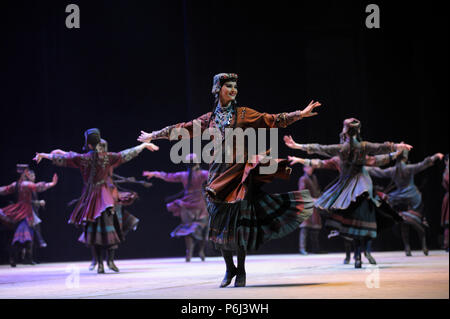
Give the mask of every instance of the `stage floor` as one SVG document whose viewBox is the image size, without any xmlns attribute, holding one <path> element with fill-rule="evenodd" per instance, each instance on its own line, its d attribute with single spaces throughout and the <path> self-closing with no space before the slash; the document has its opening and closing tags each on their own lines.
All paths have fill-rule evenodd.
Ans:
<svg viewBox="0 0 450 319">
<path fill-rule="evenodd" d="M 413 257 L 406 257 L 403 252 L 373 252 L 379 265 L 371 266 L 363 256 L 363 269 L 355 269 L 352 264 L 346 266 L 342 263 L 344 255 L 339 253 L 303 256 L 294 254 L 284 255 L 248 255 L 246 264 L 247 276 L 247 286 L 243 288 L 235 288 L 232 283 L 228 288 L 218 288 L 224 274 L 225 267 L 221 257 L 208 257 L 204 263 L 195 257 L 189 264 L 182 258 L 121 260 L 116 261 L 121 273 L 113 273 L 105 266 L 106 274 L 100 275 L 87 269 L 90 262 L 54 263 L 34 265 L 18 265 L 16 269 L 6 265 L 0 266 L 0 298 L 103 298 L 124 299 L 128 298 L 177 299 L 278 299 L 387 298 L 449 298 L 449 255 L 443 251 L 431 251 L 429 256 L 424 256 L 421 251 L 413 251 Z"/>
</svg>

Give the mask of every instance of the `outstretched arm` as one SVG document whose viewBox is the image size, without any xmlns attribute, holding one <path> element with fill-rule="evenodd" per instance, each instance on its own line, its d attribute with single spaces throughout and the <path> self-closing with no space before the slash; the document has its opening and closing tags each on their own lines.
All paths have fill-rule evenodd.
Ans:
<svg viewBox="0 0 450 319">
<path fill-rule="evenodd" d="M 389 164 L 395 160 L 396 160 L 398 156 L 403 152 L 401 151 L 396 151 L 398 152 L 394 152 L 387 154 L 383 154 L 372 156 L 366 155 L 365 166 L 369 167 L 376 166 L 384 166 Z"/>
<path fill-rule="evenodd" d="M 324 160 L 318 159 L 306 159 L 297 157 L 289 156 L 288 157 L 289 162 L 290 160 L 290 165 L 295 165 L 293 164 L 299 163 L 306 166 L 310 166 L 316 169 L 325 169 L 340 170 L 339 165 L 340 161 L 338 157 L 334 157 L 329 159 Z"/>
<path fill-rule="evenodd" d="M 412 170 L 414 174 L 416 174 L 432 166 L 438 159 L 441 160 L 445 156 L 441 153 L 437 153 L 433 155 L 426 157 L 423 161 L 415 164 L 411 164 L 407 165 L 407 168 Z"/>
<path fill-rule="evenodd" d="M 146 131 L 141 131 L 141 133 L 137 140 L 141 142 L 150 142 L 151 140 L 164 139 L 170 139 L 171 133 L 176 135 L 181 134 L 181 130 L 186 130 L 191 138 L 194 136 L 194 126 L 198 126 L 200 133 L 205 130 L 210 117 L 213 113 L 209 112 L 192 121 L 179 123 L 174 125 L 167 126 L 159 131 L 154 131 L 150 133 L 144 132 Z"/>
<path fill-rule="evenodd" d="M 36 191 L 39 192 L 43 192 L 53 187 L 57 184 L 58 180 L 58 176 L 56 173 L 53 175 L 52 182 L 46 183 L 48 182 L 40 182 L 35 184 L 36 186 Z"/>
<path fill-rule="evenodd" d="M 84 154 L 80 154 L 75 152 L 66 152 L 59 150 L 55 150 L 50 153 L 37 153 L 33 159 L 35 161 L 39 164 L 43 158 L 44 159 L 51 160 L 54 165 L 66 167 L 79 168 L 81 164 L 85 158 Z"/>
<path fill-rule="evenodd" d="M 142 175 L 149 179 L 153 177 L 161 179 L 167 182 L 177 182 L 182 183 L 185 172 L 169 173 L 164 172 L 160 171 L 144 171 Z"/>
<path fill-rule="evenodd" d="M 109 153 L 111 162 L 112 162 L 113 166 L 117 166 L 120 164 L 127 162 L 136 157 L 145 149 L 147 149 L 153 152 L 159 150 L 159 147 L 152 143 L 143 143 L 139 145 L 122 151 L 118 153 Z"/>
<path fill-rule="evenodd" d="M 384 154 L 388 153 L 392 153 L 396 151 L 411 150 L 412 146 L 403 142 L 399 143 L 386 142 L 382 143 L 375 143 L 364 141 L 363 140 L 362 145 L 365 149 L 367 154 L 372 155 Z"/>
<path fill-rule="evenodd" d="M 9 195 L 14 193 L 15 192 L 16 182 L 14 182 L 9 185 L 5 186 L 1 186 L 0 189 L 0 195 Z"/>
<path fill-rule="evenodd" d="M 344 146 L 343 144 L 322 145 L 314 143 L 315 144 L 300 144 L 296 143 L 290 135 L 288 137 L 287 135 L 283 138 L 286 145 L 290 148 L 305 151 L 309 154 L 317 154 L 329 157 L 337 156 Z"/>
<path fill-rule="evenodd" d="M 262 113 L 247 107 L 241 107 L 236 115 L 238 117 L 244 119 L 245 125 L 246 127 L 261 128 L 284 128 L 303 118 L 317 115 L 318 113 L 314 112 L 314 109 L 322 105 L 318 102 L 311 101 L 309 105 L 305 109 L 292 112 L 285 112 L 276 114 Z"/>
</svg>

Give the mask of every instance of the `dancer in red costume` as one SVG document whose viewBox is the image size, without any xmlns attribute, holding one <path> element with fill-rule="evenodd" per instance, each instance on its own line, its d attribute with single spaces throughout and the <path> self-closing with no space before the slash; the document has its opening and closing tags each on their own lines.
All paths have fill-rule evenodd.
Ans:
<svg viewBox="0 0 450 319">
<path fill-rule="evenodd" d="M 15 228 L 14 236 L 11 243 L 10 252 L 10 263 L 11 267 L 16 267 L 18 256 L 21 246 L 25 246 L 25 262 L 28 264 L 34 264 L 32 256 L 32 245 L 35 233 L 35 228 L 41 221 L 34 212 L 33 192 L 43 192 L 56 185 L 59 178 L 55 173 L 51 183 L 42 182 L 34 183 L 35 175 L 33 171 L 29 169 L 28 165 L 17 164 L 17 170 L 20 175 L 19 180 L 7 186 L 0 187 L 0 195 L 5 195 L 16 194 L 17 202 L 0 209 L 0 222 L 12 228 Z"/>
<path fill-rule="evenodd" d="M 82 194 L 69 219 L 69 223 L 74 225 L 83 227 L 87 245 L 95 247 L 98 264 L 97 273 L 104 273 L 103 258 L 103 254 L 102 250 L 108 250 L 109 256 L 113 256 L 120 243 L 124 241 L 124 235 L 123 230 L 120 226 L 119 218 L 115 212 L 115 204 L 114 195 L 108 185 L 112 168 L 117 167 L 122 164 L 129 161 L 137 156 L 145 149 L 152 151 L 158 150 L 157 146 L 151 143 L 144 143 L 135 147 L 117 153 L 111 152 L 105 152 L 99 145 L 101 139 L 99 129 L 90 129 L 85 132 L 85 144 L 84 148 L 88 153 L 81 154 L 74 152 L 69 152 L 65 154 L 52 153 L 37 153 L 35 159 L 38 163 L 43 159 L 51 160 L 54 165 L 75 168 L 80 170 L 84 183 Z M 113 260 L 109 260 L 109 265 L 114 265 L 113 270 L 118 272 L 118 268 L 114 264 Z"/>
</svg>

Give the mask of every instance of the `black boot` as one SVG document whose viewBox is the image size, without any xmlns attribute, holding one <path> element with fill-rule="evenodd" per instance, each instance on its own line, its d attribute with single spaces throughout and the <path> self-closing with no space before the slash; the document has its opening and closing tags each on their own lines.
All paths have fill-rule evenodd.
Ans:
<svg viewBox="0 0 450 319">
<path fill-rule="evenodd" d="M 412 256 L 411 254 L 411 250 L 409 242 L 409 225 L 404 222 L 400 225 L 401 234 L 404 246 L 406 256 Z"/>
<path fill-rule="evenodd" d="M 36 263 L 33 259 L 32 248 L 32 242 L 26 242 L 25 247 L 25 253 L 24 264 L 32 265 L 36 265 Z"/>
<path fill-rule="evenodd" d="M 91 246 L 91 251 L 92 259 L 90 267 L 89 265 L 89 270 L 91 271 L 95 269 L 95 267 L 97 264 L 97 260 L 95 247 L 93 246 Z"/>
<path fill-rule="evenodd" d="M 102 248 L 99 246 L 95 246 L 96 258 L 98 263 L 98 267 L 97 270 L 98 274 L 103 274 L 105 273 L 104 268 L 103 261 Z"/>
<path fill-rule="evenodd" d="M 405 246 L 405 255 L 408 256 L 412 256 L 411 251 L 411 249 L 409 245 L 410 244 L 406 245 Z"/>
<path fill-rule="evenodd" d="M 351 241 L 344 239 L 344 244 L 346 256 L 343 263 L 345 264 L 349 264 L 350 263 L 351 255 L 352 244 Z"/>
<path fill-rule="evenodd" d="M 206 240 L 202 239 L 199 244 L 199 256 L 201 260 L 201 261 L 205 261 L 205 251 L 204 253 L 205 246 L 205 241 Z"/>
<path fill-rule="evenodd" d="M 246 282 L 245 261 L 246 253 L 244 249 L 238 249 L 238 264 L 236 277 L 234 286 L 237 287 L 244 287 L 246 284 Z"/>
<path fill-rule="evenodd" d="M 362 267 L 361 252 L 362 245 L 360 240 L 355 239 L 354 241 L 355 249 L 354 257 L 355 259 L 355 268 L 360 268 Z"/>
<path fill-rule="evenodd" d="M 114 261 L 115 249 L 108 249 L 108 259 L 107 264 L 109 269 L 113 270 L 115 272 L 119 272 L 119 271 L 118 267 L 114 264 Z"/>
<path fill-rule="evenodd" d="M 17 261 L 19 253 L 19 249 L 17 245 L 11 245 L 10 248 L 10 266 L 12 267 L 16 267 L 17 263 Z"/>
<path fill-rule="evenodd" d="M 226 272 L 224 277 L 221 283 L 220 288 L 226 287 L 231 283 L 232 279 L 236 276 L 237 272 L 237 268 L 235 266 L 233 262 L 233 256 L 232 251 L 226 250 L 221 250 L 222 254 L 223 257 L 226 264 Z"/>
<path fill-rule="evenodd" d="M 377 264 L 376 261 L 371 254 L 371 252 L 372 240 L 368 239 L 370 240 L 367 240 L 364 254 L 367 259 L 368 259 L 370 264 L 376 265 Z"/>
<path fill-rule="evenodd" d="M 428 247 L 427 249 L 426 238 L 427 237 L 423 236 L 421 242 L 422 240 L 422 249 L 425 256 L 428 256 L 429 252 Z"/>
<path fill-rule="evenodd" d="M 361 255 L 357 255 L 359 256 L 355 256 L 355 265 L 354 263 L 355 268 L 362 268 L 362 266 Z"/>
</svg>

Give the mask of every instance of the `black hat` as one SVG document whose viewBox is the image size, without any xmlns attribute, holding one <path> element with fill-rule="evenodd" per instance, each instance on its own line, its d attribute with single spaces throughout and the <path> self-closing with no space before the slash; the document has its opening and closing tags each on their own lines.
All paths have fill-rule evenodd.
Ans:
<svg viewBox="0 0 450 319">
<path fill-rule="evenodd" d="M 90 144 L 95 148 L 100 141 L 101 140 L 100 131 L 98 128 L 92 128 L 90 129 L 89 129 L 84 132 L 85 140 L 85 144 L 83 148 L 84 152 L 85 151 L 89 150 L 88 145 L 89 144 Z"/>
</svg>

